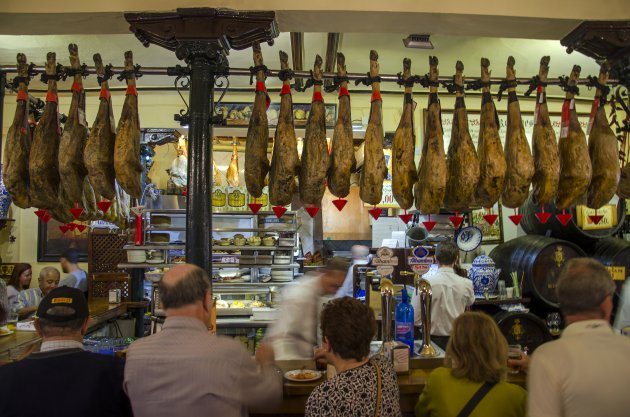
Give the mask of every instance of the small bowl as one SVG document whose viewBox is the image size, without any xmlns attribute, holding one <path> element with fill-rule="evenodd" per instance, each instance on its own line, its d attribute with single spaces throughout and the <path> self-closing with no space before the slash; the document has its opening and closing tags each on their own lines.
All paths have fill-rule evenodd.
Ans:
<svg viewBox="0 0 630 417">
<path fill-rule="evenodd" d="M 258 236 L 253 236 L 247 239 L 249 244 L 253 246 L 260 246 L 262 241 L 262 239 Z"/>
<path fill-rule="evenodd" d="M 145 272 L 145 279 L 153 283 L 157 283 L 158 282 L 162 279 L 163 273 L 161 272 Z"/>
<path fill-rule="evenodd" d="M 234 240 L 234 245 L 237 246 L 245 246 L 247 241 L 244 237 L 236 237 L 235 235 Z"/>
<path fill-rule="evenodd" d="M 277 240 L 273 237 L 269 236 L 268 237 L 264 237 L 262 240 L 263 245 L 266 246 L 274 246 L 276 241 Z"/>
<path fill-rule="evenodd" d="M 228 238 L 223 238 L 219 240 L 219 246 L 229 246 L 231 244 L 231 240 Z"/>
</svg>

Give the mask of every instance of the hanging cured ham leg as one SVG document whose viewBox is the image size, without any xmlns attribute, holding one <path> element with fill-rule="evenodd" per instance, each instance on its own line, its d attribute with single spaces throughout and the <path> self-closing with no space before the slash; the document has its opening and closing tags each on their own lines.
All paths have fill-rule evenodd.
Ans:
<svg viewBox="0 0 630 417">
<path fill-rule="evenodd" d="M 507 62 L 508 105 L 507 126 L 507 132 L 505 145 L 506 173 L 503 193 L 501 198 L 504 206 L 511 208 L 516 208 L 521 206 L 527 198 L 529 193 L 529 189 L 534 172 L 534 164 L 531 151 L 522 121 L 520 107 L 516 93 L 516 76 L 514 68 L 515 60 L 511 55 Z"/>
<path fill-rule="evenodd" d="M 414 187 L 414 191 L 416 208 L 425 214 L 438 213 L 442 206 L 445 194 L 447 179 L 447 167 L 443 139 L 443 133 L 441 119 L 441 110 L 437 92 L 438 88 L 438 58 L 430 55 L 429 60 L 430 69 L 429 76 L 430 89 L 427 113 L 427 123 L 418 173 L 418 181 Z"/>
<path fill-rule="evenodd" d="M 256 74 L 256 90 L 254 103 L 249 123 L 246 140 L 245 159 L 245 180 L 247 191 L 255 198 L 262 196 L 262 190 L 265 184 L 265 179 L 269 170 L 269 161 L 267 155 L 267 148 L 269 136 L 268 122 L 266 113 L 267 103 L 267 96 L 265 84 L 265 69 L 259 69 Z M 263 58 L 259 43 L 255 43 L 252 47 L 253 51 L 254 66 L 262 68 L 263 64 Z"/>
<path fill-rule="evenodd" d="M 277 126 L 275 134 L 273 151 L 269 176 L 269 198 L 272 205 L 277 206 L 283 206 L 289 204 L 295 191 L 295 178 L 299 173 L 299 158 L 297 148 L 297 138 L 295 133 L 290 82 L 290 77 L 284 75 L 283 84 L 281 92 L 281 100 Z M 286 75 L 289 69 L 288 64 L 288 55 L 284 52 L 280 50 L 279 55 L 282 69 Z"/>
<path fill-rule="evenodd" d="M 326 130 L 325 109 L 323 99 L 321 92 L 322 86 L 322 58 L 317 54 L 313 71 L 314 82 L 315 82 L 311 107 L 306 126 L 302 155 L 299 184 L 300 197 L 303 203 L 318 206 L 320 206 L 325 189 L 325 180 L 329 166 L 329 158 L 328 147 L 326 139 Z"/>
<path fill-rule="evenodd" d="M 576 87 L 581 70 L 580 66 L 574 66 L 568 81 L 568 89 L 562 109 L 561 133 L 559 141 L 560 175 L 556 200 L 556 208 L 564 210 L 577 203 L 587 192 L 592 176 L 592 167 L 585 135 L 580 125 L 575 108 L 574 97 L 577 92 Z"/>
<path fill-rule="evenodd" d="M 56 62 L 56 54 L 50 51 L 47 55 L 46 71 L 48 90 L 45 106 L 41 117 L 34 131 L 29 161 L 29 168 L 30 182 L 29 193 L 31 200 L 31 205 L 43 209 L 55 209 L 58 204 L 59 182 L 58 154 L 61 131 L 59 126 L 58 109 Z"/>
<path fill-rule="evenodd" d="M 412 96 L 413 84 L 405 87 L 402 116 L 394 135 L 392 157 L 392 189 L 393 195 L 400 207 L 405 210 L 411 208 L 414 202 L 413 197 L 413 188 L 418 178 L 414 159 L 415 149 L 415 139 L 413 121 L 413 109 L 414 105 Z M 408 81 L 411 77 L 410 67 L 412 61 L 406 57 L 403 61 L 403 81 Z"/>
<path fill-rule="evenodd" d="M 138 112 L 138 102 L 132 52 L 128 50 L 125 54 L 125 69 L 127 77 L 127 90 L 122 113 L 119 120 L 115 142 L 114 163 L 116 177 L 123 190 L 133 197 L 140 198 L 142 192 L 141 175 L 143 168 L 139 161 L 140 157 L 140 126 Z"/>
<path fill-rule="evenodd" d="M 71 105 L 61 138 L 59 148 L 59 163 L 60 187 L 64 192 L 59 194 L 68 200 L 60 200 L 60 205 L 68 209 L 77 204 L 83 208 L 84 180 L 87 174 L 83 156 L 88 133 L 87 124 L 85 117 L 85 94 L 82 83 L 77 45 L 71 43 L 68 47 L 70 54 L 71 68 L 76 71 L 71 89 L 72 93 Z"/>
<path fill-rule="evenodd" d="M 87 140 L 83 156 L 88 173 L 89 180 L 95 192 L 110 200 L 114 199 L 115 195 L 115 177 L 114 160 L 115 138 L 116 140 L 115 125 L 111 97 L 107 80 L 101 81 L 100 103 L 95 121 L 90 130 Z M 100 54 L 95 54 L 93 58 L 95 63 L 97 76 L 101 78 L 105 76 L 105 71 Z"/>
<path fill-rule="evenodd" d="M 331 167 L 328 174 L 328 186 L 332 194 L 340 198 L 344 198 L 349 194 L 350 188 L 350 178 L 351 172 L 356 168 L 356 161 L 354 152 L 350 98 L 346 80 L 340 82 L 338 114 L 333 134 L 331 156 Z M 337 53 L 337 76 L 343 79 L 347 74 L 345 62 L 345 56 L 341 53 Z"/>
<path fill-rule="evenodd" d="M 229 186 L 235 187 L 239 187 L 239 175 L 238 156 L 238 152 L 237 147 L 236 138 L 233 138 L 231 160 L 228 166 L 226 175 L 227 181 Z"/>
<path fill-rule="evenodd" d="M 468 208 L 472 202 L 479 179 L 480 174 L 478 157 L 470 134 L 467 113 L 464 96 L 464 66 L 461 61 L 457 61 L 454 82 L 456 90 L 456 97 L 451 138 L 447 154 L 448 178 L 444 202 L 444 206 L 451 211 L 460 212 Z"/>
<path fill-rule="evenodd" d="M 478 148 L 478 154 L 480 166 L 480 179 L 475 194 L 475 203 L 480 206 L 488 208 L 493 206 L 498 200 L 503 190 L 506 170 L 506 162 L 499 134 L 498 125 L 498 118 L 495 106 L 490 93 L 490 74 L 489 67 L 490 63 L 488 59 L 482 57 L 481 62 L 481 81 L 484 85 L 482 91 L 482 99 Z"/>
<path fill-rule="evenodd" d="M 591 160 L 593 173 L 587 196 L 587 206 L 596 209 L 608 203 L 614 195 L 617 190 L 620 174 L 620 169 L 618 161 L 619 154 L 618 141 L 610 126 L 604 109 L 605 95 L 602 90 L 606 88 L 608 77 L 609 65 L 605 61 L 601 66 L 598 81 L 599 85 L 596 91 L 593 107 L 597 107 L 588 140 L 589 153 Z"/>
<path fill-rule="evenodd" d="M 19 80 L 17 101 L 14 119 L 7 133 L 4 152 L 3 173 L 3 179 L 13 203 L 20 208 L 30 208 L 29 183 L 29 156 L 32 138 L 28 119 L 29 101 L 27 87 L 29 81 L 27 60 L 25 54 L 17 53 L 17 67 Z"/>
<path fill-rule="evenodd" d="M 550 120 L 546 99 L 545 86 L 538 87 L 535 117 L 533 132 L 532 137 L 534 166 L 535 170 L 534 176 L 532 180 L 532 199 L 534 204 L 543 206 L 552 202 L 555 198 L 557 191 L 560 172 L 560 165 L 556 135 Z M 541 84 L 546 82 L 549 69 L 550 56 L 545 56 L 540 60 L 539 76 Z"/>
<path fill-rule="evenodd" d="M 372 49 L 370 52 L 370 70 L 369 74 L 372 81 L 372 92 L 370 112 L 368 123 L 365 134 L 364 147 L 364 161 L 360 177 L 360 199 L 366 203 L 374 205 L 380 203 L 382 196 L 383 181 L 387 175 L 387 167 L 385 161 L 383 148 L 384 144 L 384 133 L 382 121 L 383 117 L 382 110 L 382 101 L 380 93 L 380 83 L 379 72 L 378 53 Z"/>
</svg>

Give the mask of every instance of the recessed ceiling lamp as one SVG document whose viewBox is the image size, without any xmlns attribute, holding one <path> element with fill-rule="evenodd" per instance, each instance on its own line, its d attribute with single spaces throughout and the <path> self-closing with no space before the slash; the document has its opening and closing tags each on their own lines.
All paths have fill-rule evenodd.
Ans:
<svg viewBox="0 0 630 417">
<path fill-rule="evenodd" d="M 434 47 L 430 40 L 430 35 L 426 34 L 410 34 L 408 37 L 403 39 L 404 46 L 407 48 L 428 49 L 434 49 Z"/>
</svg>

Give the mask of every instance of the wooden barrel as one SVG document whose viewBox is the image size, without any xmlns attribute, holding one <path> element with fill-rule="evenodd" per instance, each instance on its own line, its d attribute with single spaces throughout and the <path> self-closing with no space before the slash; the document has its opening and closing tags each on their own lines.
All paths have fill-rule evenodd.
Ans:
<svg viewBox="0 0 630 417">
<path fill-rule="evenodd" d="M 527 348 L 528 353 L 531 353 L 542 344 L 552 340 L 552 337 L 544 321 L 535 315 L 530 313 L 502 311 L 496 314 L 494 318 L 500 330 L 507 340 L 508 344 L 520 344 L 523 348 Z"/>
<path fill-rule="evenodd" d="M 541 212 L 541 206 L 532 204 L 531 193 L 527 200 L 519 209 L 519 213 L 523 215 L 520 225 L 527 234 L 544 235 L 566 240 L 573 242 L 581 246 L 586 246 L 601 238 L 609 237 L 616 233 L 623 225 L 626 213 L 625 200 L 619 198 L 616 206 L 616 210 L 613 209 L 616 215 L 616 223 L 608 222 L 606 218 L 602 220 L 599 225 L 586 225 L 578 226 L 578 217 L 583 206 L 575 206 L 565 211 L 573 216 L 566 226 L 563 226 L 556 217 L 556 214 L 562 214 L 562 210 L 559 210 L 552 204 L 545 205 L 544 210 L 552 214 L 547 223 L 542 224 L 534 214 Z M 588 227 L 602 227 L 604 228 L 593 229 Z"/>
<path fill-rule="evenodd" d="M 495 262 L 497 268 L 501 268 L 500 279 L 505 280 L 507 287 L 512 286 L 511 272 L 517 272 L 520 281 L 523 275 L 523 295 L 539 301 L 544 305 L 557 308 L 558 304 L 557 297 L 555 293 L 555 286 L 559 273 L 566 261 L 573 258 L 586 256 L 583 250 L 575 244 L 563 240 L 534 235 L 525 235 L 496 246 L 489 255 Z"/>
<path fill-rule="evenodd" d="M 593 252 L 591 253 L 592 257 L 598 260 L 608 268 L 617 286 L 617 294 L 619 295 L 626 277 L 630 275 L 630 242 L 617 238 L 606 238 L 597 241 Z"/>
</svg>

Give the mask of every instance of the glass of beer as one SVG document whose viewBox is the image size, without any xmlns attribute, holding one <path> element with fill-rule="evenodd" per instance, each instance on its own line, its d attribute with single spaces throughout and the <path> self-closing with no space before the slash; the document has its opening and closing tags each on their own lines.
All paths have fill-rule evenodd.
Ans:
<svg viewBox="0 0 630 417">
<path fill-rule="evenodd" d="M 518 360 L 522 359 L 523 352 L 522 350 L 522 346 L 517 344 L 518 345 L 508 345 L 508 359 L 513 359 Z M 516 374 L 520 371 L 518 366 L 512 366 L 508 364 L 508 373 L 512 374 Z"/>
<path fill-rule="evenodd" d="M 15 331 L 17 326 L 18 318 L 18 313 L 13 311 L 10 311 L 7 315 L 7 328 L 12 331 Z"/>
</svg>

